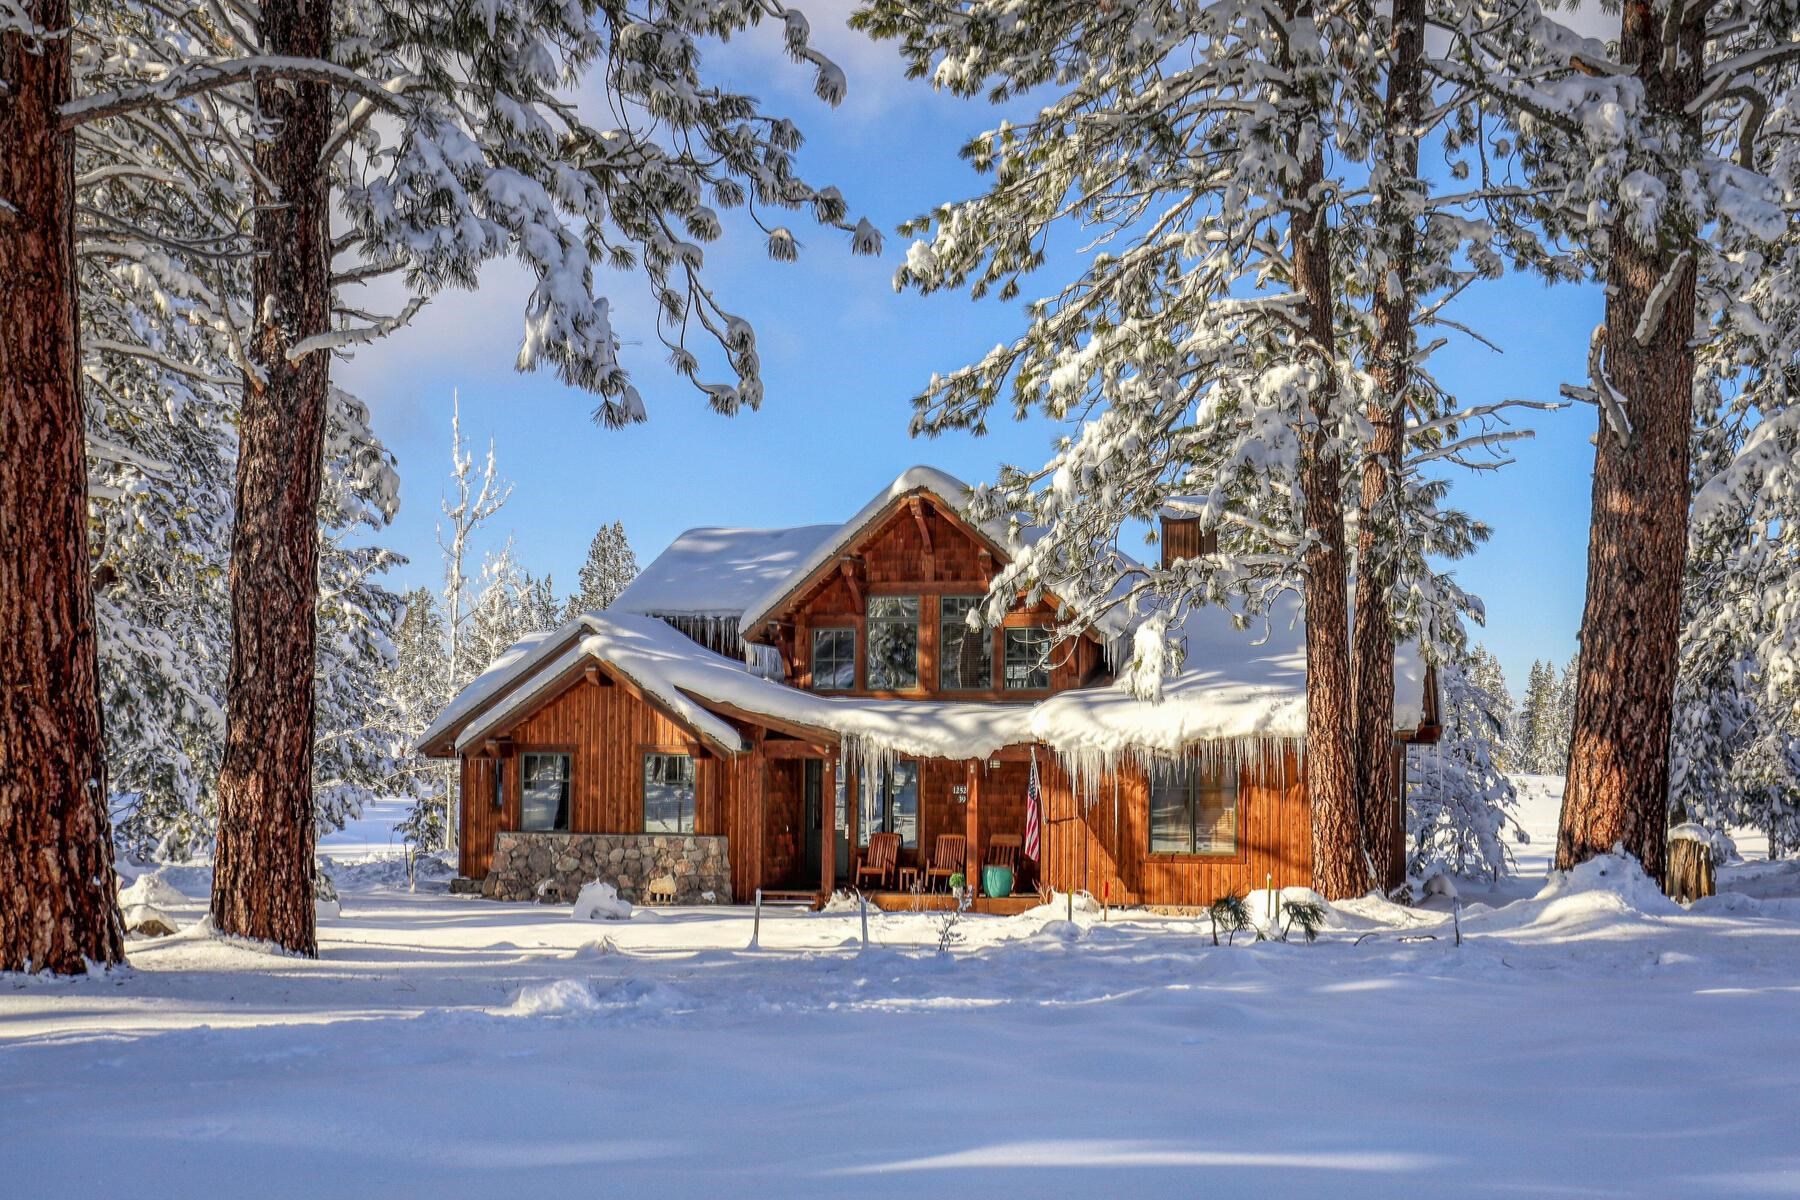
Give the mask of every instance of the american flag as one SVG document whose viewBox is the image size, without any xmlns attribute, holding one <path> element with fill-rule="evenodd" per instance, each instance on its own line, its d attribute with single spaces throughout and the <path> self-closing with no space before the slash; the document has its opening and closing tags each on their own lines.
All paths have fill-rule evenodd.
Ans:
<svg viewBox="0 0 1800 1200">
<path fill-rule="evenodd" d="M 1024 856 L 1033 861 L 1039 861 L 1041 848 L 1041 799 L 1037 761 L 1034 750 L 1031 760 L 1026 800 L 1026 816 L 1023 849 Z"/>
</svg>

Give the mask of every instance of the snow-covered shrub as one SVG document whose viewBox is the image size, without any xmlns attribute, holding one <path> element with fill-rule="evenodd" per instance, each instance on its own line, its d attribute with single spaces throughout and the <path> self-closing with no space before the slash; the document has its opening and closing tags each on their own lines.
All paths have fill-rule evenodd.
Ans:
<svg viewBox="0 0 1800 1200">
<path fill-rule="evenodd" d="M 1406 767 L 1407 874 L 1420 877 L 1438 869 L 1457 875 L 1498 875 L 1511 869 L 1511 857 L 1501 834 L 1510 822 L 1522 839 L 1513 811 L 1517 801 L 1515 785 L 1495 765 L 1505 731 L 1493 697 L 1478 685 L 1462 663 L 1451 661 L 1437 666 L 1443 732 L 1437 745 L 1408 747 Z"/>
<path fill-rule="evenodd" d="M 614 885 L 601 881 L 594 881 L 582 886 L 577 897 L 571 914 L 573 919 L 586 921 L 630 919 L 633 910 L 631 903 L 620 898 Z"/>
</svg>

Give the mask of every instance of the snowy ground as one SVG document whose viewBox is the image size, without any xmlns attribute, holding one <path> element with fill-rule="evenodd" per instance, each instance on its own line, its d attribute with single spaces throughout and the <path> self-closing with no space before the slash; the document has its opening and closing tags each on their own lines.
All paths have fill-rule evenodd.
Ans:
<svg viewBox="0 0 1800 1200">
<path fill-rule="evenodd" d="M 0 1193 L 7 1196 L 505 1196 L 583 1194 L 660 1197 L 977 1195 L 1080 1196 L 1685 1196 L 1800 1195 L 1800 1150 L 1791 1121 L 1800 1086 L 1800 870 L 1766 862 L 1726 871 L 1727 894 L 1686 914 L 1618 876 L 1554 882 L 1545 897 L 1488 905 L 1542 887 L 1541 799 L 1528 811 L 1538 878 L 1465 891 L 1464 945 L 1454 946 L 1448 914 L 1365 904 L 1341 915 L 1319 944 L 1213 946 L 1193 921 L 1162 919 L 1060 922 L 1058 912 L 965 920 L 955 952 L 939 957 L 933 918 L 879 915 L 860 954 L 856 914 L 768 914 L 754 951 L 748 913 L 667 909 L 625 922 L 574 923 L 566 910 L 405 892 L 392 863 L 352 861 L 386 843 L 375 822 L 328 845 L 344 895 L 342 915 L 323 921 L 320 961 L 292 960 L 194 933 L 132 945 L 132 970 L 74 983 L 0 977 Z M 195 899 L 173 910 L 185 924 L 203 915 L 203 871 L 164 874 Z"/>
</svg>

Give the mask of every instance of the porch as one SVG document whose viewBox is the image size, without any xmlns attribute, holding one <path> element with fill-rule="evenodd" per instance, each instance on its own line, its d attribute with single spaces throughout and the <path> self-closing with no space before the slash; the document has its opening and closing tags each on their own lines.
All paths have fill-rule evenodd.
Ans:
<svg viewBox="0 0 1800 1200">
<path fill-rule="evenodd" d="M 933 911 L 954 906 L 945 878 L 949 869 L 960 870 L 976 892 L 974 911 L 1014 914 L 1038 904 L 1039 865 L 1022 857 L 1031 758 L 1029 747 L 1011 747 L 983 760 L 901 759 L 864 770 L 845 764 L 832 747 L 801 747 L 771 739 L 765 743 L 762 835 L 757 876 L 766 901 L 807 902 L 817 907 L 836 890 L 859 888 L 883 911 Z M 1012 894 L 1000 898 L 984 894 L 983 866 L 1003 861 L 1013 866 Z M 900 842 L 891 865 L 870 861 L 870 845 L 877 840 L 891 845 Z"/>
</svg>

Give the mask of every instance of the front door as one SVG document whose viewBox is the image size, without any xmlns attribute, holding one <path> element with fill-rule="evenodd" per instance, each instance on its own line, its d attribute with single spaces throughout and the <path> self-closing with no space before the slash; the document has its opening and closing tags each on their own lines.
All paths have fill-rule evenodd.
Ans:
<svg viewBox="0 0 1800 1200">
<path fill-rule="evenodd" d="M 804 764 L 803 809 L 803 823 L 804 839 L 802 880 L 817 881 L 820 877 L 822 837 L 825 825 L 825 808 L 822 791 L 822 763 L 817 760 L 806 760 Z"/>
</svg>

